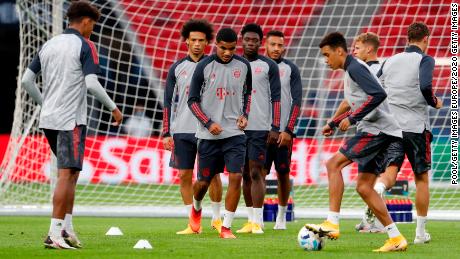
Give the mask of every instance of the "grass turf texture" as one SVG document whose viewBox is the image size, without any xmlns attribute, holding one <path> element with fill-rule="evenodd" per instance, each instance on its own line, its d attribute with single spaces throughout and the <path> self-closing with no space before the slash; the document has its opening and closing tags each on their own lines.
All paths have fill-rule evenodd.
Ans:
<svg viewBox="0 0 460 259">
<path fill-rule="evenodd" d="M 272 231 L 273 223 L 266 223 L 266 233 L 262 235 L 237 234 L 237 240 L 223 240 L 219 238 L 217 232 L 209 228 L 210 220 L 207 218 L 203 219 L 203 234 L 180 236 L 174 233 L 186 227 L 186 219 L 170 218 L 109 218 L 77 217 L 73 220 L 84 246 L 81 250 L 54 250 L 44 249 L 42 243 L 49 227 L 49 217 L 14 217 L 2 216 L 0 220 L 0 258 L 30 258 L 34 257 L 47 258 L 153 258 L 281 258 L 298 258 L 303 257 L 326 258 L 336 258 L 344 256 L 351 258 L 368 258 L 372 256 L 379 258 L 457 258 L 460 252 L 458 240 L 460 229 L 460 222 L 432 221 L 428 222 L 428 229 L 433 239 L 431 243 L 424 245 L 410 245 L 408 251 L 403 253 L 375 254 L 371 250 L 380 247 L 386 238 L 387 234 L 362 234 L 355 231 L 354 226 L 359 220 L 341 220 L 341 237 L 336 241 L 327 240 L 325 249 L 318 252 L 311 252 L 303 251 L 297 244 L 297 234 L 300 228 L 306 223 L 319 223 L 319 220 L 302 220 L 292 223 L 288 223 L 288 231 Z M 415 224 L 399 224 L 398 226 L 409 242 L 413 242 L 415 230 Z M 153 250 L 140 250 L 132 248 L 139 239 L 147 239 L 153 246 Z M 121 228 L 124 236 L 104 236 L 110 226 L 117 226 Z M 241 227 L 245 220 L 236 218 L 233 229 Z"/>
</svg>

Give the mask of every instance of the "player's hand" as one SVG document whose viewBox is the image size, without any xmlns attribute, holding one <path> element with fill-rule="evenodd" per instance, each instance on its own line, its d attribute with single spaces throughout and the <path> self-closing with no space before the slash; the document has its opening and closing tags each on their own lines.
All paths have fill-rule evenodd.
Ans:
<svg viewBox="0 0 460 259">
<path fill-rule="evenodd" d="M 212 123 L 208 130 L 212 135 L 219 135 L 223 130 L 221 126 L 217 123 L 213 122 L 215 123 Z"/>
<path fill-rule="evenodd" d="M 163 143 L 163 148 L 166 150 L 172 151 L 173 145 L 174 145 L 173 140 L 173 138 L 171 137 L 165 137 L 165 139 L 164 137 L 162 141 Z"/>
<path fill-rule="evenodd" d="M 292 140 L 292 135 L 287 132 L 281 132 L 279 135 L 279 137 L 277 143 L 279 144 L 278 147 L 287 146 L 289 146 Z"/>
<path fill-rule="evenodd" d="M 435 108 L 438 109 L 442 108 L 443 102 L 442 104 L 442 99 L 438 97 L 436 97 L 437 99 L 437 103 Z"/>
<path fill-rule="evenodd" d="M 342 131 L 347 131 L 351 124 L 349 119 L 347 118 L 345 118 L 345 119 L 341 121 L 339 125 L 339 129 Z"/>
<path fill-rule="evenodd" d="M 244 116 L 242 115 L 238 118 L 237 123 L 238 127 L 240 130 L 244 130 L 246 128 L 247 124 L 247 118 Z"/>
<path fill-rule="evenodd" d="M 280 134 L 279 132 L 273 131 L 269 131 L 269 133 L 267 139 L 267 143 L 268 145 L 275 144 L 276 144 L 279 138 Z"/>
<path fill-rule="evenodd" d="M 323 128 L 322 130 L 322 134 L 327 137 L 332 135 L 334 131 L 333 130 L 329 125 L 330 124 L 326 124 Z"/>
<path fill-rule="evenodd" d="M 112 111 L 112 115 L 115 121 L 115 122 L 112 123 L 113 126 L 117 126 L 121 125 L 123 118 L 123 116 L 121 112 L 118 108 L 114 108 L 116 109 Z"/>
</svg>

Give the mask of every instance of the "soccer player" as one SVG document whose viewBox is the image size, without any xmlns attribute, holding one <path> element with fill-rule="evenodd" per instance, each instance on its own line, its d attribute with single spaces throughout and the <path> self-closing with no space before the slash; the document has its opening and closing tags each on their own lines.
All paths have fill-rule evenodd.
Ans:
<svg viewBox="0 0 460 259">
<path fill-rule="evenodd" d="M 354 161 L 358 163 L 358 176 L 356 190 L 365 202 L 372 210 L 385 227 L 389 237 L 383 246 L 375 250 L 377 252 L 402 251 L 407 248 L 407 242 L 391 219 L 383 200 L 373 188 L 377 176 L 385 170 L 385 160 L 394 155 L 386 151 L 389 144 L 400 140 L 402 136 L 401 130 L 391 114 L 386 99 L 387 95 L 375 76 L 370 71 L 365 63 L 347 54 L 346 40 L 340 32 L 334 32 L 325 36 L 319 46 L 328 66 L 334 70 L 341 69 L 345 70 L 344 87 L 345 98 L 351 107 L 351 114 L 345 110 L 340 116 L 335 118 L 323 127 L 323 135 L 330 136 L 336 127 L 345 132 L 352 125 L 358 123 L 356 135 L 347 141 L 326 163 L 329 185 L 329 211 L 327 220 L 320 224 L 306 224 L 305 228 L 335 240 L 339 237 L 339 215 L 344 186 L 341 170 Z"/>
<path fill-rule="evenodd" d="M 187 105 L 188 95 L 193 73 L 199 61 L 206 57 L 204 53 L 207 45 L 213 38 L 213 29 L 211 24 L 205 20 L 197 20 L 191 19 L 184 24 L 182 29 L 181 34 L 186 43 L 188 50 L 188 55 L 175 63 L 170 68 L 166 82 L 166 87 L 164 95 L 163 122 L 163 142 L 165 149 L 172 151 L 171 161 L 171 165 L 175 168 L 179 170 L 181 196 L 187 212 L 191 212 L 193 191 L 192 186 L 192 178 L 197 150 L 197 140 L 195 136 L 198 122 Z M 217 175 L 211 179 L 210 192 L 211 204 L 213 213 L 211 223 L 211 227 L 220 232 L 222 223 L 220 214 L 220 210 L 222 194 L 222 187 L 220 176 Z M 173 101 L 173 97 L 178 95 L 178 100 L 176 108 L 176 115 L 171 127 L 171 108 Z M 185 230 L 177 232 L 176 234 L 194 234 L 189 225 Z"/>
<path fill-rule="evenodd" d="M 224 165 L 229 173 L 229 185 L 226 193 L 224 218 L 220 238 L 236 238 L 231 231 L 231 226 L 236 208 L 238 204 L 241 190 L 242 171 L 245 163 L 246 137 L 243 130 L 246 126 L 250 107 L 250 97 L 252 88 L 251 67 L 247 60 L 234 54 L 236 49 L 237 41 L 237 34 L 231 28 L 223 28 L 216 35 L 216 53 L 200 61 L 196 68 L 192 78 L 188 103 L 193 114 L 197 117 L 199 124 L 196 135 L 198 139 L 198 148 L 199 170 L 197 176 L 198 180 L 194 184 L 193 204 L 190 216 L 189 225 L 193 231 L 198 232 L 201 226 L 201 203 L 213 176 L 223 171 Z"/>
<path fill-rule="evenodd" d="M 267 144 L 276 144 L 279 136 L 280 116 L 280 104 L 281 86 L 278 66 L 274 61 L 264 56 L 258 54 L 263 38 L 263 30 L 258 24 L 250 23 L 244 26 L 241 31 L 243 50 L 243 56 L 250 61 L 252 76 L 251 112 L 248 119 L 248 124 L 245 130 L 247 138 L 247 147 L 245 169 L 243 173 L 243 193 L 248 213 L 248 222 L 236 233 L 246 233 L 263 234 L 263 208 L 265 193 L 265 177 L 263 170 L 267 153 Z"/>
<path fill-rule="evenodd" d="M 355 38 L 353 54 L 368 65 L 370 70 L 373 75 L 377 75 L 377 74 L 381 67 L 381 65 L 378 59 L 377 52 L 380 45 L 379 37 L 375 33 L 367 32 L 359 35 Z M 356 230 L 365 233 L 379 233 L 384 232 L 384 226 L 375 217 L 375 216 L 369 207 L 367 207 L 364 214 L 362 221 L 355 226 Z M 396 160 L 391 162 L 385 172 L 380 175 L 379 178 L 380 180 L 384 174 L 392 174 L 396 180 L 396 178 L 399 168 L 395 164 L 402 163 L 404 158 L 398 157 Z M 378 180 L 374 187 L 378 194 L 383 197 L 385 190 L 385 186 L 380 182 Z M 349 106 L 345 99 L 341 105 Z M 394 143 L 393 146 L 400 144 Z M 386 162 L 390 163 L 390 161 Z"/>
<path fill-rule="evenodd" d="M 274 163 L 277 174 L 278 182 L 278 212 L 274 229 L 277 230 L 282 230 L 286 229 L 286 219 L 287 203 L 289 198 L 290 188 L 290 181 L 289 177 L 293 140 L 295 136 L 294 132 L 294 128 L 297 119 L 300 113 L 302 98 L 302 84 L 299 69 L 294 63 L 282 57 L 285 50 L 284 39 L 285 37 L 282 31 L 271 31 L 266 34 L 266 40 L 265 45 L 267 56 L 274 60 L 278 65 L 280 74 L 281 86 L 281 116 L 280 127 L 283 131 L 280 134 L 277 144 L 272 144 L 268 147 L 268 151 L 264 171 L 266 176 Z"/>
<path fill-rule="evenodd" d="M 69 27 L 63 33 L 48 40 L 41 48 L 26 71 L 22 79 L 22 85 L 30 95 L 41 107 L 39 126 L 44 132 L 52 151 L 57 156 L 58 172 L 58 177 L 53 197 L 53 209 L 49 233 L 44 243 L 45 247 L 50 248 L 74 249 L 82 247 L 73 229 L 72 216 L 77 179 L 82 168 L 85 147 L 87 106 L 87 89 L 111 112 L 115 120 L 114 125 L 120 125 L 123 116 L 115 104 L 109 97 L 98 81 L 97 75 L 100 71 L 96 47 L 89 39 L 94 27 L 100 15 L 99 10 L 85 1 L 78 1 L 71 4 L 67 12 Z M 35 84 L 36 75 L 41 71 L 43 78 L 43 92 L 42 94 Z"/>
<path fill-rule="evenodd" d="M 427 26 L 420 22 L 415 22 L 408 27 L 408 39 L 409 45 L 404 52 L 395 55 L 386 60 L 378 74 L 381 81 L 388 94 L 388 99 L 391 111 L 402 128 L 403 139 L 401 144 L 403 152 L 398 167 L 401 167 L 405 153 L 410 163 L 415 176 L 417 221 L 416 234 L 414 244 L 421 244 L 429 242 L 431 238 L 425 229 L 427 215 L 429 204 L 429 177 L 428 172 L 431 168 L 431 149 L 430 144 L 433 137 L 430 131 L 430 126 L 428 109 L 429 105 L 439 110 L 442 106 L 442 100 L 434 95 L 432 88 L 432 80 L 435 61 L 431 56 L 425 54 L 428 47 L 430 32 Z M 386 173 L 378 180 L 377 184 L 381 184 L 383 188 L 390 188 L 395 184 L 396 174 Z"/>
</svg>

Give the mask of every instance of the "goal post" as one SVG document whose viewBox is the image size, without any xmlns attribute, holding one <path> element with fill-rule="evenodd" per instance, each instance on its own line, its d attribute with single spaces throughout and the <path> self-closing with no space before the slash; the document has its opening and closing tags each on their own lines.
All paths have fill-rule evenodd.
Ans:
<svg viewBox="0 0 460 259">
<path fill-rule="evenodd" d="M 339 133 L 330 138 L 321 136 L 321 128 L 336 109 L 343 98 L 342 83 L 343 72 L 332 72 L 325 66 L 318 47 L 321 38 L 328 32 L 337 31 L 344 33 L 351 49 L 352 39 L 361 32 L 371 31 L 377 33 L 382 41 L 378 57 L 383 60 L 403 50 L 407 43 L 406 34 L 408 25 L 418 20 L 427 23 L 431 31 L 428 53 L 436 59 L 433 85 L 436 95 L 442 98 L 445 106 L 439 110 L 430 109 L 430 119 L 433 133 L 432 154 L 430 217 L 441 219 L 460 219 L 460 190 L 449 184 L 450 174 L 450 85 L 449 40 L 450 36 L 449 3 L 444 1 L 397 0 L 393 1 L 357 1 L 293 0 L 255 1 L 245 0 L 229 1 L 219 0 L 198 2 L 173 0 L 141 1 L 137 0 L 92 0 L 102 14 L 91 37 L 98 49 L 102 72 L 99 78 L 109 95 L 121 109 L 126 118 L 141 115 L 149 125 L 142 130 L 148 131 L 148 137 L 129 136 L 124 126 L 114 127 L 110 124 L 111 114 L 93 97 L 88 94 L 88 132 L 84 164 L 77 187 L 75 213 L 83 215 L 114 216 L 187 216 L 180 197 L 178 172 L 169 167 L 170 153 L 162 149 L 161 134 L 163 91 L 167 72 L 173 63 L 186 55 L 186 47 L 180 36 L 181 25 L 190 18 L 204 18 L 213 23 L 215 31 L 224 27 L 232 27 L 239 33 L 243 25 L 250 22 L 260 23 L 265 33 L 274 29 L 283 31 L 286 36 L 287 51 L 285 57 L 296 63 L 301 72 L 303 89 L 302 110 L 296 127 L 297 137 L 293 150 L 291 177 L 294 183 L 296 217 L 323 217 L 328 207 L 327 176 L 324 163 L 352 133 Z M 0 214 L 49 214 L 53 179 L 51 153 L 42 131 L 38 128 L 39 108 L 21 87 L 18 79 L 13 125 L 7 150 L 0 166 Z M 20 64 L 18 78 L 22 75 L 41 45 L 53 36 L 60 33 L 68 25 L 64 15 L 71 1 L 18 0 L 17 5 L 20 21 Z M 364 204 L 355 191 L 357 167 L 353 164 L 343 171 L 346 187 L 342 205 L 344 217 L 361 217 Z M 415 188 L 410 165 L 405 161 L 399 178 L 409 180 L 409 197 L 414 200 Z M 229 176 L 225 172 L 221 176 L 225 186 Z M 212 42 L 205 52 L 212 53 L 214 49 Z M 272 172 L 267 179 L 274 179 L 277 175 Z M 244 210 L 238 209 L 237 215 L 244 215 Z M 238 53 L 243 52 L 239 41 Z M 37 82 L 41 89 L 41 76 Z"/>
</svg>

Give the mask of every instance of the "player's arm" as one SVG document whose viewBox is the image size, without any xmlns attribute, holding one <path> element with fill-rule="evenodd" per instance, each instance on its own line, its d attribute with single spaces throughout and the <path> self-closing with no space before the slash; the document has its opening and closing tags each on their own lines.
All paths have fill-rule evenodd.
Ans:
<svg viewBox="0 0 460 259">
<path fill-rule="evenodd" d="M 29 66 L 23 75 L 21 82 L 22 87 L 23 87 L 32 98 L 32 99 L 40 105 L 42 105 L 43 99 L 40 92 L 39 88 L 35 85 L 36 75 L 40 72 L 41 68 L 41 65 L 38 53 L 34 58 Z"/>
<path fill-rule="evenodd" d="M 344 99 L 340 104 L 332 118 L 328 122 L 329 127 L 332 129 L 336 128 L 340 123 L 342 120 L 346 118 L 352 114 L 351 109 L 351 108 L 348 102 Z"/>
<path fill-rule="evenodd" d="M 368 99 L 350 115 L 346 119 L 341 122 L 341 124 L 348 124 L 348 126 L 344 125 L 346 127 L 340 126 L 341 130 L 346 130 L 350 124 L 352 125 L 362 120 L 365 116 L 371 112 L 381 104 L 385 99 L 387 95 L 383 88 L 374 76 L 372 76 L 371 72 L 362 65 L 358 64 L 350 67 L 348 71 L 353 80 L 357 83 L 360 88 L 368 95 Z"/>
<path fill-rule="evenodd" d="M 272 120 L 271 129 L 268 135 L 267 142 L 269 144 L 276 144 L 279 139 L 281 109 L 280 98 L 281 100 L 281 84 L 278 65 L 273 61 L 268 59 L 267 64 L 269 65 L 269 69 L 268 73 L 269 79 L 272 109 Z"/>
<path fill-rule="evenodd" d="M 283 132 L 280 135 L 278 142 L 280 146 L 284 146 L 289 145 L 291 141 L 294 136 L 294 128 L 297 120 L 300 114 L 301 107 L 302 101 L 302 85 L 300 73 L 298 67 L 293 64 L 289 64 L 291 68 L 291 76 L 290 81 L 291 95 L 292 101 L 287 125 Z"/>
<path fill-rule="evenodd" d="M 419 77 L 420 89 L 428 105 L 438 109 L 442 107 L 442 102 L 439 98 L 434 95 L 432 87 L 433 72 L 435 65 L 435 61 L 432 57 L 428 56 L 423 56 L 420 65 L 419 73 Z"/>
<path fill-rule="evenodd" d="M 245 63 L 247 67 L 247 71 L 244 85 L 243 90 L 243 114 L 239 117 L 237 121 L 238 126 L 242 131 L 247 125 L 247 120 L 249 115 L 250 109 L 251 100 L 252 86 L 252 75 L 250 63 L 248 61 L 244 60 L 243 62 Z"/>
<path fill-rule="evenodd" d="M 82 66 L 83 73 L 85 77 L 85 83 L 87 88 L 90 93 L 110 111 L 111 111 L 115 121 L 113 125 L 116 126 L 120 125 L 123 118 L 122 114 L 116 105 L 108 95 L 98 80 L 97 76 L 100 72 L 99 63 L 96 49 L 93 42 L 87 40 L 84 45 L 83 43 L 80 59 Z"/>
<path fill-rule="evenodd" d="M 170 69 L 167 76 L 165 90 L 164 94 L 163 111 L 163 130 L 162 134 L 163 138 L 163 145 L 166 150 L 172 150 L 173 141 L 170 132 L 170 122 L 172 102 L 174 93 L 174 89 L 176 84 L 176 78 L 175 73 L 176 65 L 173 65 Z"/>
<path fill-rule="evenodd" d="M 220 125 L 212 121 L 210 117 L 205 114 L 201 107 L 201 91 L 204 84 L 204 69 L 208 62 L 201 62 L 197 64 L 197 65 L 191 80 L 190 88 L 189 92 L 188 105 L 191 111 L 201 124 L 205 126 L 211 134 L 215 135 L 219 135 L 222 131 L 222 129 Z"/>
</svg>

